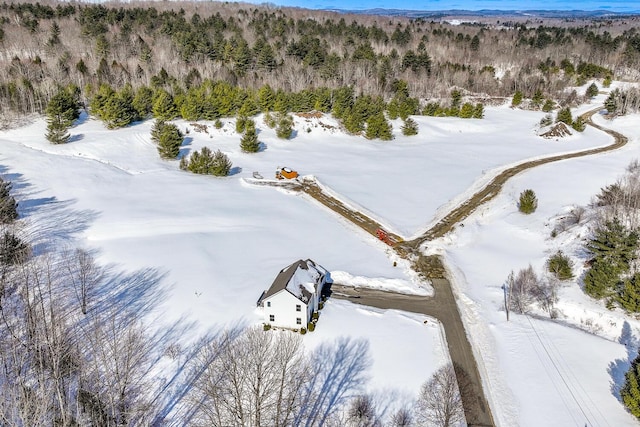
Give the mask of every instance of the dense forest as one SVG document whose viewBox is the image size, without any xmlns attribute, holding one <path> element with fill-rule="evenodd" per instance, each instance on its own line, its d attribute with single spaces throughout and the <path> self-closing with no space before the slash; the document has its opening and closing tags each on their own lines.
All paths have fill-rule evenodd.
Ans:
<svg viewBox="0 0 640 427">
<path fill-rule="evenodd" d="M 375 106 L 364 118 L 379 114 L 394 97 L 410 98 L 408 112 L 422 114 L 427 103 L 446 99 L 437 115 L 455 115 L 459 113 L 450 97 L 454 89 L 468 101 L 485 103 L 520 92 L 525 99 L 542 98 L 556 100 L 563 106 L 579 100 L 562 89 L 596 78 L 636 79 L 640 63 L 640 34 L 635 27 L 638 16 L 615 20 L 575 21 L 470 23 L 458 25 L 397 17 L 367 16 L 230 3 L 133 3 L 129 4 L 23 3 L 11 2 L 0 5 L 0 40 L 2 46 L 0 86 L 1 114 L 5 122 L 28 113 L 42 112 L 59 89 L 74 84 L 86 106 L 109 90 L 127 92 L 123 96 L 133 98 L 142 87 L 147 97 L 170 97 L 175 101 L 176 115 L 196 119 L 238 114 L 247 97 L 258 101 L 258 91 L 273 91 L 271 109 L 286 111 L 333 110 L 332 102 L 340 98 L 339 90 L 355 98 L 361 95 L 371 97 L 361 103 Z M 209 95 L 216 94 L 214 112 L 190 112 L 191 105 L 183 106 L 185 99 L 202 106 Z M 231 105 L 219 105 L 220 94 L 232 98 Z M 249 113 L 265 108 L 248 105 Z"/>
</svg>

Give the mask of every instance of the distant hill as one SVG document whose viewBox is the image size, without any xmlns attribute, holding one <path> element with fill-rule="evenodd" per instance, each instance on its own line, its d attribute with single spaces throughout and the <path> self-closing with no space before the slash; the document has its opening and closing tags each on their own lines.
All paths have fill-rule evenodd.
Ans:
<svg viewBox="0 0 640 427">
<path fill-rule="evenodd" d="M 470 10 L 458 10 L 452 9 L 446 10 L 430 11 L 395 9 L 378 8 L 358 10 L 330 8 L 324 10 L 342 13 L 374 15 L 406 17 L 413 18 L 438 18 L 454 16 L 485 17 L 529 17 L 552 18 L 597 18 L 633 16 L 640 15 L 640 9 L 628 12 L 615 12 L 602 9 L 593 11 L 577 10 L 500 10 L 486 9 L 474 11 Z"/>
</svg>

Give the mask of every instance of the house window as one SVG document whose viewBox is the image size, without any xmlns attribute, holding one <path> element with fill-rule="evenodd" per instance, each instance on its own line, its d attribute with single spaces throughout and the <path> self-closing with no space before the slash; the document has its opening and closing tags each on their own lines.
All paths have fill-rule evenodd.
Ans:
<svg viewBox="0 0 640 427">
<path fill-rule="evenodd" d="M 273 314 L 269 316 L 269 321 L 271 322 L 275 321 L 275 314 L 274 316 Z"/>
<path fill-rule="evenodd" d="M 269 301 L 267 301 L 266 305 L 268 306 L 266 307 L 271 307 L 271 302 Z"/>
<path fill-rule="evenodd" d="M 301 318 L 296 318 L 296 323 L 299 325 L 301 325 L 302 321 L 301 323 Z"/>
<path fill-rule="evenodd" d="M 299 312 L 301 311 L 301 305 L 297 304 L 299 305 L 296 305 L 296 311 Z"/>
</svg>

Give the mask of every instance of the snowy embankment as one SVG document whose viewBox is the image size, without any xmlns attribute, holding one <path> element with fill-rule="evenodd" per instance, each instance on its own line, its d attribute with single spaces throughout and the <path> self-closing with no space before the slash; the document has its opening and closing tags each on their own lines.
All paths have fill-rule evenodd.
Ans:
<svg viewBox="0 0 640 427">
<path fill-rule="evenodd" d="M 341 285 L 357 288 L 364 288 L 388 291 L 404 294 L 413 295 L 433 295 L 433 291 L 432 287 L 426 288 L 425 283 L 421 283 L 419 277 L 414 274 L 411 280 L 399 279 L 378 278 L 359 276 L 355 276 L 343 271 L 331 271 L 331 277 L 332 281 Z"/>
</svg>

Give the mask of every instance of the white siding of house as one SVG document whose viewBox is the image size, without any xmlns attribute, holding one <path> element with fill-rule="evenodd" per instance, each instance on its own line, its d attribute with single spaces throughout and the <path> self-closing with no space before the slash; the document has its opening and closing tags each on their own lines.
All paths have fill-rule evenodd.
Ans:
<svg viewBox="0 0 640 427">
<path fill-rule="evenodd" d="M 286 290 L 283 290 L 269 297 L 263 301 L 264 318 L 264 322 L 271 325 L 271 326 L 294 329 L 306 328 L 310 318 L 308 306 Z M 301 311 L 296 311 L 296 305 L 301 305 Z M 296 318 L 301 318 L 301 324 L 297 324 Z M 270 321 L 270 315 L 274 315 L 274 321 Z M 309 309 L 313 309 L 310 303 Z"/>
</svg>

